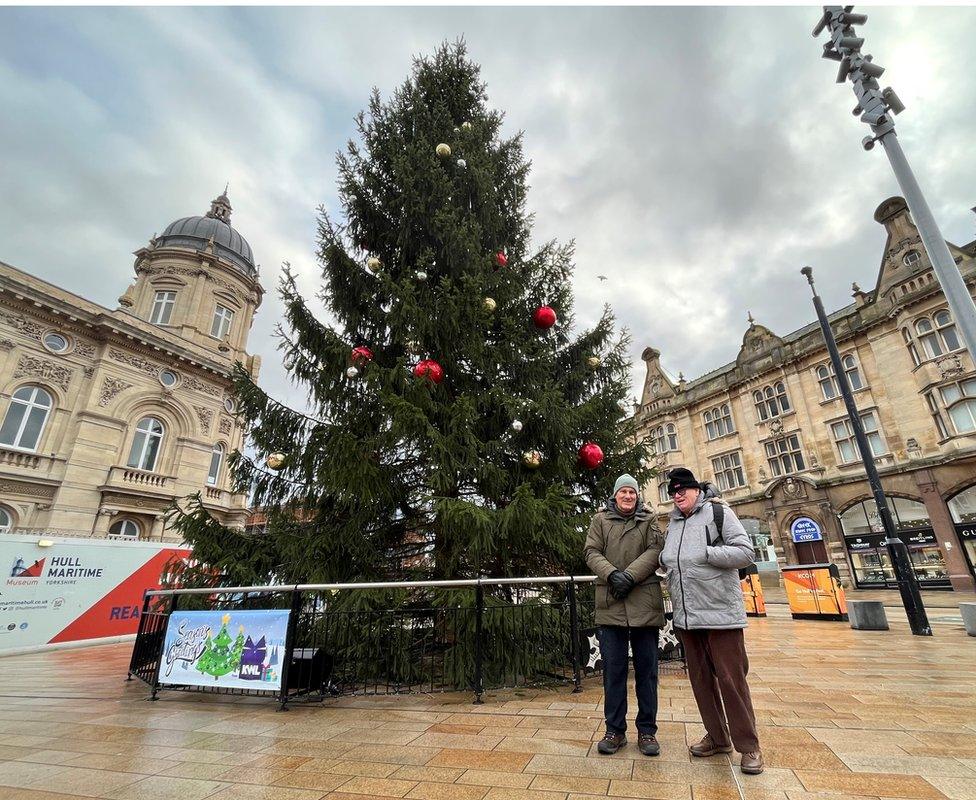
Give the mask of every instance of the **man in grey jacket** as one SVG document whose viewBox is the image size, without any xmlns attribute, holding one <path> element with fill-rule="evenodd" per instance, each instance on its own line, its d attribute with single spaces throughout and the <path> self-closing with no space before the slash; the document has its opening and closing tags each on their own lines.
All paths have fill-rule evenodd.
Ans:
<svg viewBox="0 0 976 800">
<path fill-rule="evenodd" d="M 689 677 L 706 732 L 703 739 L 689 748 L 692 756 L 703 757 L 732 752 L 732 744 L 741 755 L 740 767 L 743 773 L 760 774 L 764 767 L 747 679 L 748 664 L 743 635 L 746 617 L 738 570 L 754 562 L 754 552 L 749 536 L 731 509 L 719 500 L 713 491 L 705 491 L 688 468 L 676 468 L 669 473 L 668 493 L 674 500 L 675 507 L 669 519 L 666 540 L 659 560 L 667 572 L 668 587 L 673 606 L 673 621 L 685 651 Z M 717 513 L 722 514 L 721 536 L 716 525 Z M 712 506 L 720 502 L 718 513 Z"/>
</svg>

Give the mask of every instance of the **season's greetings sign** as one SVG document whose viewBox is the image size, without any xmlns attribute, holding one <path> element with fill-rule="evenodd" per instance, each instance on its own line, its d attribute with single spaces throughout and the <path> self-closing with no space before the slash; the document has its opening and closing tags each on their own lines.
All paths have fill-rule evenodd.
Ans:
<svg viewBox="0 0 976 800">
<path fill-rule="evenodd" d="M 282 662 L 285 652 L 285 640 L 290 610 L 186 611 L 177 610 L 170 614 L 159 671 L 160 684 L 276 691 L 280 690 Z"/>
</svg>

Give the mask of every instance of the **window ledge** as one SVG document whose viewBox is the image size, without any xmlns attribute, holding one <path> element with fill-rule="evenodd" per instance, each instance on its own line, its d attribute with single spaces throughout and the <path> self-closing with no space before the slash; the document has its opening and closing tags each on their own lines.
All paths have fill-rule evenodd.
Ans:
<svg viewBox="0 0 976 800">
<path fill-rule="evenodd" d="M 715 438 L 706 438 L 706 444 L 720 441 L 724 439 L 729 439 L 733 437 L 736 437 L 740 434 L 737 430 L 732 432 Z"/>
</svg>

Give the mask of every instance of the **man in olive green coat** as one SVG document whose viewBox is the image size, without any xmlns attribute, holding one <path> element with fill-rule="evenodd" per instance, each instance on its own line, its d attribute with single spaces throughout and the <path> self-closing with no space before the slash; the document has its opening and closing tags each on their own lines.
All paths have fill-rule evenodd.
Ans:
<svg viewBox="0 0 976 800">
<path fill-rule="evenodd" d="M 587 565 L 597 575 L 595 620 L 598 626 L 604 681 L 606 733 L 598 745 L 598 752 L 611 755 L 626 744 L 628 643 L 633 654 L 638 712 L 636 719 L 639 749 L 644 755 L 655 756 L 661 752 L 657 739 L 658 634 L 666 622 L 659 576 L 655 575 L 663 542 L 652 513 L 639 499 L 637 481 L 625 473 L 615 482 L 613 498 L 594 516 L 587 535 L 584 552 Z"/>
</svg>

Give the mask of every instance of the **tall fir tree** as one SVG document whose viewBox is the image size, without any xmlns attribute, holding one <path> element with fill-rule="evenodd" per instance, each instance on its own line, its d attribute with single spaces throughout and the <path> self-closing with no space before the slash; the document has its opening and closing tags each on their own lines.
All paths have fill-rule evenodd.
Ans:
<svg viewBox="0 0 976 800">
<path fill-rule="evenodd" d="M 193 546 L 196 559 L 231 584 L 318 582 L 404 577 L 430 578 L 497 577 L 561 574 L 581 569 L 585 526 L 621 471 L 646 480 L 649 452 L 622 406 L 630 385 L 627 334 L 616 334 L 608 307 L 594 328 L 575 334 L 572 292 L 573 246 L 547 242 L 534 251 L 530 242 L 532 217 L 526 210 L 528 168 L 520 134 L 504 139 L 501 113 L 490 108 L 479 70 L 460 41 L 414 63 L 411 77 L 384 103 L 377 90 L 356 120 L 360 138 L 337 157 L 344 222 L 321 210 L 319 229 L 322 299 L 332 319 L 323 322 L 309 309 L 287 267 L 279 288 L 286 315 L 279 331 L 285 367 L 307 394 L 308 413 L 292 409 L 267 396 L 241 368 L 236 373 L 238 408 L 256 457 L 233 456 L 234 477 L 270 515 L 267 534 L 250 536 L 223 528 L 197 503 L 173 522 Z M 606 458 L 595 470 L 580 463 L 579 448 L 590 441 L 600 445 Z M 557 324 L 543 329 L 533 320 L 541 306 L 554 310 Z"/>
</svg>

